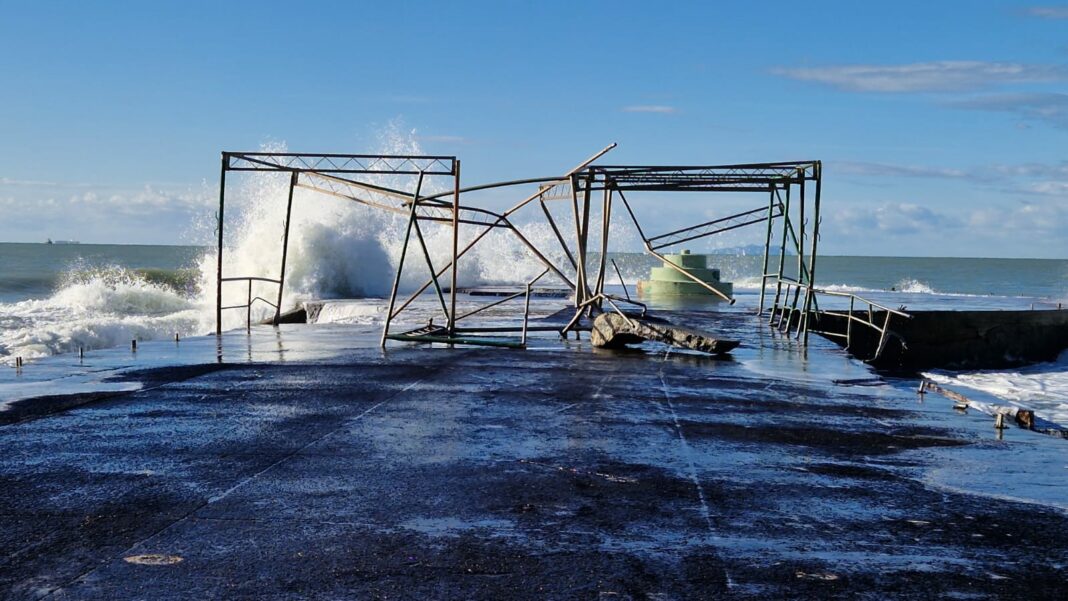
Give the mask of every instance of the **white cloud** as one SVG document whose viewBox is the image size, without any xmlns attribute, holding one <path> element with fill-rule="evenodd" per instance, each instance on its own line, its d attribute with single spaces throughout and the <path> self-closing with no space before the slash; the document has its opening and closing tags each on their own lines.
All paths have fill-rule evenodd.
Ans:
<svg viewBox="0 0 1068 601">
<path fill-rule="evenodd" d="M 1068 80 L 1068 68 L 1060 65 L 1044 65 L 998 62 L 966 61 L 935 61 L 897 65 L 848 65 L 789 68 L 775 68 L 772 73 L 797 80 L 814 82 L 853 92 L 875 92 L 886 93 L 971 91 L 1011 83 L 1055 82 Z"/>
<path fill-rule="evenodd" d="M 997 164 L 959 169 L 930 166 L 900 165 L 883 163 L 842 161 L 828 163 L 828 173 L 877 178 L 926 178 L 964 181 L 998 189 L 1001 193 L 1068 197 L 1068 162 L 1046 164 L 1036 163 L 1016 164 Z"/>
<path fill-rule="evenodd" d="M 955 179 L 972 177 L 968 171 L 959 169 L 906 165 L 898 165 L 883 163 L 867 162 L 842 161 L 831 163 L 827 166 L 833 171 L 851 175 L 882 177 L 903 177 L 944 178 Z"/>
<path fill-rule="evenodd" d="M 1054 20 L 1059 19 L 1068 19 L 1068 6 L 1034 6 L 1026 9 L 1024 13 L 1035 17 Z"/>
<path fill-rule="evenodd" d="M 1015 114 L 1020 118 L 1047 122 L 1061 128 L 1068 128 L 1068 94 L 1062 93 L 1027 93 L 1025 94 L 1005 94 L 989 95 L 952 102 L 950 105 L 958 108 Z"/>
<path fill-rule="evenodd" d="M 1015 165 L 992 165 L 987 168 L 1001 175 L 1019 177 L 1051 177 L 1055 178 L 1059 177 L 1068 180 L 1068 162 L 1062 162 L 1055 164 L 1030 163 Z"/>
<path fill-rule="evenodd" d="M 26 180 L 4 177 L 0 177 L 0 186 L 27 187 L 41 187 L 64 188 L 77 188 L 96 187 L 96 184 L 69 182 L 58 182 L 39 180 Z"/>
<path fill-rule="evenodd" d="M 672 114 L 677 112 L 676 107 L 665 105 L 629 105 L 631 106 L 626 106 L 621 109 L 623 112 L 638 113 Z"/>
<path fill-rule="evenodd" d="M 1027 186 L 1027 190 L 1035 194 L 1045 195 L 1060 196 L 1068 198 L 1068 181 L 1043 181 L 1031 183 Z"/>
<path fill-rule="evenodd" d="M 956 218 L 914 203 L 896 202 L 898 203 L 886 203 L 876 206 L 849 206 L 836 211 L 831 211 L 827 217 L 835 229 L 847 236 L 862 235 L 870 236 L 873 231 L 896 235 L 907 235 L 935 230 L 939 230 L 959 227 L 960 221 Z"/>
<path fill-rule="evenodd" d="M 1022 232 L 1035 235 L 1046 234 L 1058 234 L 1068 227 L 1068 207 L 1058 203 L 1037 203 L 1025 202 L 1013 207 L 986 207 L 973 210 L 968 216 L 967 221 L 969 227 L 993 232 L 1004 231 Z"/>
<path fill-rule="evenodd" d="M 142 214 L 147 209 L 178 211 L 197 211 L 212 207 L 217 201 L 216 192 L 205 184 L 198 188 L 191 187 L 178 190 L 167 190 L 149 184 L 137 190 L 116 190 L 109 194 L 101 194 L 91 191 L 70 196 L 67 200 L 68 205 L 80 205 L 91 206 L 96 210 L 112 211 L 116 214 Z"/>
</svg>

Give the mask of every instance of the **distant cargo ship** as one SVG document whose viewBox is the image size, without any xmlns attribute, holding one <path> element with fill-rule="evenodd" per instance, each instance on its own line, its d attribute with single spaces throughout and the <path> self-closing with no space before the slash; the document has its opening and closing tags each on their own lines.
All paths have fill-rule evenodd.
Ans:
<svg viewBox="0 0 1068 601">
<path fill-rule="evenodd" d="M 57 240 L 53 241 L 51 238 L 47 238 L 46 244 L 53 245 L 71 245 L 80 244 L 80 241 L 68 240 Z"/>
</svg>

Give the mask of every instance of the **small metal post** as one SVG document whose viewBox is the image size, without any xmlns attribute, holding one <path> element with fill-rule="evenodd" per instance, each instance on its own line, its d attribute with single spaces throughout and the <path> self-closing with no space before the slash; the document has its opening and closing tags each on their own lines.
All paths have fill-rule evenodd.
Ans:
<svg viewBox="0 0 1068 601">
<path fill-rule="evenodd" d="M 853 313 L 856 299 L 855 295 L 850 295 L 850 304 L 847 321 L 847 329 L 846 336 L 847 342 L 846 347 L 847 352 L 851 347 L 851 334 L 853 326 Z M 921 392 L 923 392 L 923 387 L 921 384 Z"/>
<path fill-rule="evenodd" d="M 84 347 L 79 347 L 79 360 L 84 359 Z"/>
<path fill-rule="evenodd" d="M 524 314 L 521 338 L 521 343 L 525 346 L 527 339 L 527 331 L 529 314 L 531 290 L 531 284 L 529 281 L 526 285 L 526 292 L 524 308 Z"/>
<path fill-rule="evenodd" d="M 248 285 L 247 302 L 246 307 L 247 313 L 246 330 L 250 333 L 251 325 L 251 313 L 252 291 L 252 285 L 253 281 L 250 277 L 248 280 Z"/>
<path fill-rule="evenodd" d="M 624 280 L 616 263 L 613 258 L 611 261 L 618 278 L 623 289 L 625 295 L 628 301 L 632 300 L 631 299 Z"/>
<path fill-rule="evenodd" d="M 137 340 L 132 338 L 131 343 L 131 348 L 132 352 L 136 353 L 137 351 Z"/>
</svg>

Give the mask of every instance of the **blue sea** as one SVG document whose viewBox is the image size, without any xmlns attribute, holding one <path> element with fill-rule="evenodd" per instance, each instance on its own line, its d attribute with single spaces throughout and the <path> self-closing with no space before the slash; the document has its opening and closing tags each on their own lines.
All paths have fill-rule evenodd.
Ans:
<svg viewBox="0 0 1068 601">
<path fill-rule="evenodd" d="M 61 245 L 0 243 L 0 364 L 14 364 L 16 356 L 30 362 L 47 356 L 130 344 L 130 340 L 168 339 L 208 334 L 214 330 L 214 249 L 190 246 L 149 246 L 78 244 Z M 816 267 L 819 288 L 854 293 L 890 306 L 920 309 L 1047 309 L 1068 303 L 1068 260 L 821 256 Z M 320 321 L 381 323 L 383 298 L 393 273 L 387 251 L 368 253 L 366 241 L 324 242 L 311 235 L 296 241 L 287 276 L 286 298 L 290 304 L 312 298 L 363 298 L 366 302 L 340 305 L 324 313 Z M 945 383 L 989 394 L 1003 400 L 1045 408 L 1046 418 L 1068 425 L 1068 356 L 1055 363 L 1005 371 L 931 374 Z M 734 283 L 739 310 L 755 310 L 759 295 L 762 256 L 714 254 L 709 261 L 721 270 L 723 279 Z M 509 256 L 488 253 L 474 259 L 477 269 L 462 276 L 460 284 L 470 286 L 524 282 L 529 269 L 518 268 Z M 620 292 L 625 284 L 630 292 L 658 261 L 639 253 L 612 253 L 624 284 L 611 269 L 609 278 Z M 278 258 L 255 249 L 251 251 L 231 250 L 229 269 L 268 273 Z M 229 314 L 226 328 L 244 327 L 244 315 Z M 224 292 L 239 302 L 242 291 L 226 288 Z M 405 283 L 410 288 L 418 276 Z"/>
</svg>

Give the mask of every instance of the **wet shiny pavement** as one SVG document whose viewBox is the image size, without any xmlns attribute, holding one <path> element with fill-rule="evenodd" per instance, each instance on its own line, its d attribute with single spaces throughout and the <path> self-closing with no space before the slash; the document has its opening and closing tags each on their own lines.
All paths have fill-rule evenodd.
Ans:
<svg viewBox="0 0 1068 601">
<path fill-rule="evenodd" d="M 1001 452 L 986 421 L 962 419 L 886 385 L 837 386 L 796 366 L 776 378 L 776 363 L 797 355 L 767 355 L 751 340 L 734 361 L 675 353 L 595 351 L 584 345 L 528 351 L 429 348 L 355 349 L 315 362 L 225 364 L 182 374 L 182 379 L 0 427 L 0 597 L 66 599 L 399 599 L 611 599 L 979 597 L 1064 599 L 1068 594 L 1068 518 L 1063 509 L 971 494 L 930 484 L 925 477 L 948 461 L 987 461 Z M 1026 445 L 1037 435 L 1020 431 L 1008 435 Z"/>
</svg>

